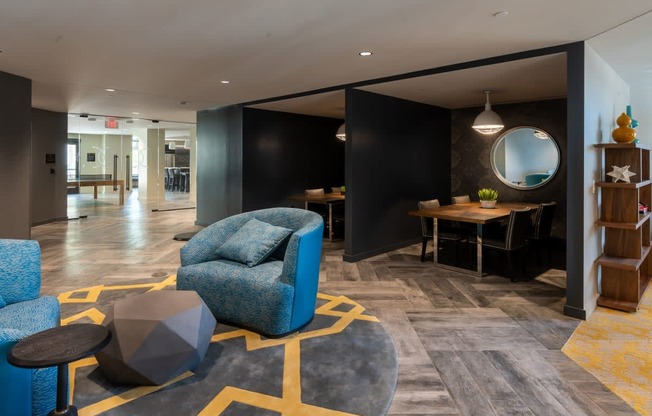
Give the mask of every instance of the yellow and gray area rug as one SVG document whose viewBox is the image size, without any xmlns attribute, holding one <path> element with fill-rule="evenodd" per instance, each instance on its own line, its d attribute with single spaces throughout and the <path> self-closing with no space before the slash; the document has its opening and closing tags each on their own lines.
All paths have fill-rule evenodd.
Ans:
<svg viewBox="0 0 652 416">
<path fill-rule="evenodd" d="M 71 400 L 78 407 L 80 416 L 101 415 L 237 415 L 258 416 L 281 415 L 332 416 L 358 415 L 373 416 L 385 415 L 392 399 L 397 382 L 398 366 L 396 350 L 392 340 L 378 320 L 357 303 L 343 296 L 333 296 L 319 293 L 315 319 L 299 333 L 280 339 L 268 339 L 251 332 L 218 323 L 205 358 L 199 367 L 176 378 L 161 386 L 118 386 L 105 379 L 93 356 L 70 364 Z M 160 281 L 146 281 L 121 285 L 101 285 L 78 289 L 58 295 L 62 311 L 62 324 L 81 323 L 101 323 L 112 302 L 123 297 L 155 290 L 174 290 L 176 285 L 175 275 Z"/>
<path fill-rule="evenodd" d="M 652 290 L 648 289 L 642 299 L 637 313 L 623 312 L 601 307 L 597 308 L 587 321 L 582 322 L 562 350 L 568 356 L 588 371 L 642 415 L 652 416 Z"/>
</svg>

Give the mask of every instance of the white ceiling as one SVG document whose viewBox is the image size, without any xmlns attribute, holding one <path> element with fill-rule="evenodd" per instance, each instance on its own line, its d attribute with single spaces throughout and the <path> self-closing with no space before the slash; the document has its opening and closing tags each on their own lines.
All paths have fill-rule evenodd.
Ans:
<svg viewBox="0 0 652 416">
<path fill-rule="evenodd" d="M 525 1 L 519 0 L 460 0 L 447 2 L 427 0 L 203 0 L 170 1 L 152 0 L 110 0 L 90 2 L 86 0 L 3 0 L 0 4 L 0 70 L 33 79 L 33 107 L 57 111 L 130 117 L 136 111 L 141 118 L 194 122 L 197 110 L 302 92 L 504 54 L 589 39 L 652 10 L 651 0 L 572 0 Z M 623 42 L 638 45 L 622 65 L 641 68 L 652 67 L 650 53 L 651 23 L 633 38 L 624 27 L 618 28 L 612 47 L 621 50 Z M 446 100 L 451 98 L 424 97 L 423 87 L 407 83 L 423 100 Z M 494 102 L 501 102 L 500 93 L 509 96 L 509 91 L 498 86 Z M 358 57 L 359 50 L 373 50 L 373 57 Z M 492 17 L 497 11 L 509 11 L 508 17 Z M 474 104 L 481 105 L 483 85 Z M 462 76 L 454 81 L 467 85 Z M 397 90 L 397 84 L 382 87 Z"/>
</svg>

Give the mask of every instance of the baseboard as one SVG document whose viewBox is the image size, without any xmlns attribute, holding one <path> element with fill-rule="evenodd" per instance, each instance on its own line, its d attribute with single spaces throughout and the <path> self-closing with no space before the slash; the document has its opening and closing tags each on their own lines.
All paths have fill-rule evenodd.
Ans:
<svg viewBox="0 0 652 416">
<path fill-rule="evenodd" d="M 343 256 L 343 261 L 347 262 L 352 263 L 359 261 L 382 254 L 412 245 L 416 244 L 420 244 L 422 240 L 421 237 L 397 243 L 379 248 L 356 254 L 351 255 L 345 253 Z"/>
<path fill-rule="evenodd" d="M 564 315 L 583 320 L 586 320 L 587 315 L 586 310 L 577 308 L 566 304 L 563 309 L 563 313 Z"/>
<path fill-rule="evenodd" d="M 51 223 L 61 221 L 68 221 L 68 217 L 67 216 L 65 217 L 59 217 L 45 220 L 37 221 L 32 223 L 32 227 Z"/>
</svg>

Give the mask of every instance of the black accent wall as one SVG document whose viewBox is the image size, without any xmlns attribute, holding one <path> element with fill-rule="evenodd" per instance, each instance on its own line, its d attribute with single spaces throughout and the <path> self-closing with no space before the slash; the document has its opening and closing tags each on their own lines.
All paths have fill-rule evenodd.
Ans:
<svg viewBox="0 0 652 416">
<path fill-rule="evenodd" d="M 495 189 L 499 192 L 499 200 L 536 203 L 556 201 L 557 207 L 553 224 L 553 236 L 564 240 L 566 236 L 566 228 L 567 146 L 566 99 L 557 99 L 502 105 L 492 105 L 492 109 L 503 119 L 505 126 L 501 132 L 493 135 L 482 135 L 471 128 L 474 118 L 485 109 L 483 107 L 452 110 L 452 180 L 451 189 L 452 195 L 470 195 L 472 200 L 478 200 L 477 193 L 478 189 L 488 187 Z M 560 167 L 555 176 L 542 187 L 530 190 L 521 190 L 512 188 L 506 185 L 497 178 L 492 169 L 490 159 L 491 150 L 494 143 L 503 132 L 518 126 L 531 126 L 540 128 L 549 133 L 556 141 L 561 153 Z"/>
<path fill-rule="evenodd" d="M 66 152 L 68 118 L 66 113 L 55 112 L 37 109 L 32 109 L 32 188 L 31 203 L 32 211 L 31 222 L 35 225 L 63 219 L 67 219 L 67 189 L 66 185 L 67 171 L 67 150 Z M 56 163 L 45 163 L 45 154 L 54 154 Z"/>
<path fill-rule="evenodd" d="M 0 206 L 0 238 L 30 239 L 31 233 L 30 203 L 31 189 L 31 80 L 6 73 L 0 71 L 0 89 L 2 96 L 0 103 L 0 168 L 0 183 L 2 183 L 2 198 L 3 202 Z"/>
<path fill-rule="evenodd" d="M 344 260 L 356 261 L 400 247 L 420 241 L 421 232 L 418 218 L 408 216 L 408 212 L 417 209 L 418 200 L 438 198 L 445 204 L 450 200 L 451 167 L 450 163 L 451 111 L 446 109 L 353 89 L 347 89 L 346 96 L 347 139 L 346 144 L 346 235 Z"/>
<path fill-rule="evenodd" d="M 198 225 L 209 225 L 219 220 L 242 212 L 242 108 L 237 105 L 220 109 L 199 111 L 197 115 L 197 205 L 196 212 Z"/>
<path fill-rule="evenodd" d="M 243 117 L 243 179 L 242 210 L 246 211 L 281 206 L 296 206 L 302 208 L 304 204 L 288 201 L 287 197 L 291 195 L 302 195 L 305 189 L 324 188 L 329 192 L 332 186 L 344 186 L 344 160 L 345 144 L 334 136 L 336 132 L 344 120 L 248 108 L 244 108 Z"/>
</svg>

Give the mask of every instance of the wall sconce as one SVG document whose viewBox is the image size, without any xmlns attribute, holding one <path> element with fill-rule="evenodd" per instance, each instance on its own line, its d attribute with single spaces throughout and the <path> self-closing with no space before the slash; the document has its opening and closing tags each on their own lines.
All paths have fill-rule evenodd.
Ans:
<svg viewBox="0 0 652 416">
<path fill-rule="evenodd" d="M 336 138 L 342 141 L 346 141 L 345 124 L 342 124 L 338 129 L 335 136 L 336 136 Z"/>
<path fill-rule="evenodd" d="M 485 110 L 476 117 L 472 127 L 481 134 L 490 135 L 498 132 L 504 128 L 504 123 L 498 114 L 491 110 L 491 105 L 489 101 L 489 97 L 490 89 L 485 91 L 486 97 Z"/>
</svg>

